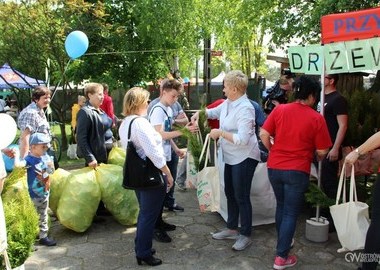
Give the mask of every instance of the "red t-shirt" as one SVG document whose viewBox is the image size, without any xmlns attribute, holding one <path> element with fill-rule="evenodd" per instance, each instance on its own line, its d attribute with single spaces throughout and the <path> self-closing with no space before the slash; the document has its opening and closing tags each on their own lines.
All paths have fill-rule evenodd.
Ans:
<svg viewBox="0 0 380 270">
<path fill-rule="evenodd" d="M 294 101 L 293 103 L 276 106 L 267 119 L 262 127 L 274 137 L 274 143 L 270 151 L 267 163 L 268 168 L 288 170 L 296 170 L 310 173 L 310 167 L 316 150 L 328 149 L 332 144 L 326 123 L 324 118 L 310 107 Z"/>
<path fill-rule="evenodd" d="M 103 102 L 100 106 L 100 107 L 114 122 L 114 110 L 112 98 L 107 94 L 104 93 L 104 98 Z"/>
<path fill-rule="evenodd" d="M 219 127 L 219 120 L 217 119 L 208 119 L 208 125 L 209 125 L 211 129 L 218 129 Z M 225 101 L 225 99 L 219 99 L 215 101 L 207 106 L 207 109 L 209 109 L 217 107 Z"/>
</svg>

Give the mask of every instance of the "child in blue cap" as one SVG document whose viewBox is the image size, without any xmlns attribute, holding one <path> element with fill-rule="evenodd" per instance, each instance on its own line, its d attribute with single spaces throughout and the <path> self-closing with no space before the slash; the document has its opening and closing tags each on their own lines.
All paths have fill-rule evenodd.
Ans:
<svg viewBox="0 0 380 270">
<path fill-rule="evenodd" d="M 50 185 L 49 175 L 53 172 L 54 166 L 51 159 L 46 152 L 48 150 L 50 141 L 51 140 L 49 135 L 42 133 L 33 133 L 30 137 L 29 141 L 30 149 L 29 153 L 25 158 L 27 170 L 27 178 L 29 194 L 39 215 L 39 244 L 47 246 L 55 246 L 57 242 L 52 239 L 48 238 L 48 208 Z"/>
</svg>

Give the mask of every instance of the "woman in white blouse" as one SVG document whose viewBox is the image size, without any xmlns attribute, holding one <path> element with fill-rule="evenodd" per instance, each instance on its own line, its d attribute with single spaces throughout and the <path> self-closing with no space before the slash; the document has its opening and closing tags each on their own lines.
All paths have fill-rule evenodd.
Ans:
<svg viewBox="0 0 380 270">
<path fill-rule="evenodd" d="M 123 105 L 123 115 L 126 116 L 119 129 L 119 133 L 123 147 L 127 148 L 129 126 L 132 119 L 136 118 L 131 125 L 131 140 L 134 144 L 137 152 L 140 157 L 145 159 L 147 157 L 152 161 L 154 165 L 162 171 L 166 176 L 166 186 L 154 189 L 144 190 L 136 190 L 136 194 L 140 208 L 137 225 L 137 229 L 135 241 L 135 248 L 136 258 L 139 265 L 143 262 L 152 266 L 160 265 L 163 261 L 153 256 L 155 251 L 152 247 L 153 234 L 156 220 L 160 213 L 162 207 L 166 192 L 173 184 L 173 178 L 168 167 L 167 167 L 162 145 L 162 138 L 158 132 L 154 129 L 146 118 L 149 96 L 149 92 L 139 87 L 135 87 L 127 91 L 124 98 Z"/>
<path fill-rule="evenodd" d="M 252 218 L 252 208 L 250 197 L 251 184 L 255 169 L 260 159 L 260 154 L 257 139 L 255 132 L 255 111 L 246 94 L 246 90 L 248 85 L 248 78 L 245 74 L 238 70 L 233 70 L 226 74 L 224 81 L 224 87 L 223 92 L 228 99 L 217 107 L 210 109 L 206 109 L 206 114 L 209 119 L 220 119 L 220 129 L 211 129 L 210 136 L 214 139 L 219 139 L 221 151 L 225 165 L 224 173 L 225 193 L 227 200 L 227 210 L 228 214 L 227 223 L 227 228 L 217 233 L 213 234 L 213 238 L 218 240 L 227 239 L 236 239 L 236 243 L 231 247 L 235 250 L 243 250 L 251 244 Z M 193 123 L 198 121 L 199 111 L 193 115 L 192 120 Z M 239 216 L 241 225 L 240 231 L 238 230 Z"/>
</svg>

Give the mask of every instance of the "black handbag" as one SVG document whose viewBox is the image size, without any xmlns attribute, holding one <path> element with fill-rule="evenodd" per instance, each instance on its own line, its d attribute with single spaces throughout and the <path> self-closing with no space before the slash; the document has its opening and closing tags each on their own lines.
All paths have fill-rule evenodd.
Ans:
<svg viewBox="0 0 380 270">
<path fill-rule="evenodd" d="M 160 169 L 159 170 L 147 156 L 146 160 L 142 159 L 137 153 L 136 149 L 132 141 L 130 140 L 132 123 L 137 118 L 132 119 L 129 125 L 128 136 L 128 143 L 126 151 L 126 157 L 123 170 L 123 181 L 122 186 L 127 189 L 139 190 L 148 189 L 152 189 L 161 187 L 164 185 L 164 181 L 162 173 Z"/>
</svg>

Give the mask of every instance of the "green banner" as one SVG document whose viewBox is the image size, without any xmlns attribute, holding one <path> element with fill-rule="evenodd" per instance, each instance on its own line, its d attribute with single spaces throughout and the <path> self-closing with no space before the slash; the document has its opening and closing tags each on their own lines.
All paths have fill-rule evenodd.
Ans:
<svg viewBox="0 0 380 270">
<path fill-rule="evenodd" d="M 368 40 L 368 44 L 370 52 L 370 57 L 372 65 L 372 69 L 380 69 L 380 39 L 379 37 L 377 38 L 373 38 Z"/>
<path fill-rule="evenodd" d="M 346 42 L 332 43 L 324 45 L 293 46 L 288 48 L 288 56 L 290 68 L 292 72 L 319 75 L 322 73 L 324 58 L 325 73 L 329 74 L 364 71 L 369 70 L 380 69 L 380 38 L 373 38 L 371 39 L 350 41 Z"/>
<path fill-rule="evenodd" d="M 325 65 L 325 70 L 327 74 L 344 73 L 348 72 L 348 64 L 346 50 L 344 41 L 340 43 L 336 43 L 326 44 L 324 47 Z"/>
</svg>

